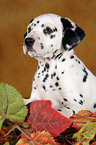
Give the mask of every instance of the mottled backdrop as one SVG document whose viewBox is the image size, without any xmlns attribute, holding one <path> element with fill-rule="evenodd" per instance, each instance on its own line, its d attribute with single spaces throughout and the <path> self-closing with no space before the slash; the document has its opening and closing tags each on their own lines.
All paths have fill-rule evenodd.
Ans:
<svg viewBox="0 0 96 145">
<path fill-rule="evenodd" d="M 96 0 L 0 0 L 0 82 L 4 82 L 10 84 L 16 88 L 23 96 L 23 97 L 27 98 L 30 96 L 32 79 L 36 70 L 37 65 L 37 61 L 33 58 L 24 55 L 22 50 L 23 42 L 23 36 L 26 31 L 26 28 L 31 19 L 41 14 L 48 13 L 54 13 L 62 16 L 63 17 L 68 17 L 85 30 L 86 36 L 82 42 L 75 48 L 75 51 L 78 56 L 95 75 L 96 75 Z"/>
</svg>

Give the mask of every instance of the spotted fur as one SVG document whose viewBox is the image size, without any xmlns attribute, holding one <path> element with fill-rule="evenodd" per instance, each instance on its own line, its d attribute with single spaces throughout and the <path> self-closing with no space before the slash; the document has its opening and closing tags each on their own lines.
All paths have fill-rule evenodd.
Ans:
<svg viewBox="0 0 96 145">
<path fill-rule="evenodd" d="M 30 99 L 24 99 L 25 103 L 26 104 L 27 104 L 34 100 L 51 100 L 52 104 L 52 107 L 58 111 L 63 115 L 67 117 L 71 116 L 71 115 L 76 113 L 80 110 L 85 110 L 83 109 L 89 110 L 93 112 L 96 111 L 96 77 L 88 70 L 84 64 L 75 54 L 73 50 L 74 47 L 80 43 L 83 39 L 85 35 L 84 31 L 68 18 L 61 18 L 60 16 L 53 14 L 44 14 L 32 20 L 29 25 L 28 25 L 26 34 L 24 36 L 24 44 L 23 49 L 24 53 L 36 58 L 38 61 L 38 65 L 37 70 L 33 79 L 32 90 L 31 96 Z"/>
</svg>

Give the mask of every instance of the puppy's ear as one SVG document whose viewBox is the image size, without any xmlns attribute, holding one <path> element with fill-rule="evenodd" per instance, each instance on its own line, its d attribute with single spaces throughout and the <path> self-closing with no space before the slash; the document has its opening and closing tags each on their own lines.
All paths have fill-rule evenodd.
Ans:
<svg viewBox="0 0 96 145">
<path fill-rule="evenodd" d="M 61 21 L 63 25 L 63 36 L 62 40 L 63 48 L 68 51 L 69 51 L 79 44 L 83 39 L 85 36 L 85 35 L 84 31 L 73 22 L 68 18 L 61 18 Z"/>
</svg>

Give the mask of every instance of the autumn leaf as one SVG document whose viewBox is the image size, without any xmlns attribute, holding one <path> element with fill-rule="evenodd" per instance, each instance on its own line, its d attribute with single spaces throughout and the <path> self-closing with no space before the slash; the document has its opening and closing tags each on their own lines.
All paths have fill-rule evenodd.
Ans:
<svg viewBox="0 0 96 145">
<path fill-rule="evenodd" d="M 51 107 L 51 102 L 49 101 L 40 100 L 36 101 L 33 101 L 33 102 L 29 104 L 29 115 L 27 116 L 27 120 L 26 120 L 30 125 L 31 123 L 32 127 L 26 131 L 29 131 L 31 134 L 38 131 L 44 131 L 44 130 L 48 132 L 54 137 L 55 137 L 68 128 L 72 123 L 73 122 L 69 119 L 63 116 L 55 110 L 52 108 Z"/>
<path fill-rule="evenodd" d="M 92 145 L 96 145 L 96 142 L 93 142 Z"/>
<path fill-rule="evenodd" d="M 9 118 L 10 121 L 21 122 L 23 122 L 27 114 L 27 109 L 25 105 L 24 106 L 24 102 L 21 95 L 20 94 L 15 88 L 9 85 L 4 83 L 0 83 L 0 130 L 1 128 L 3 123 L 6 118 Z"/>
<path fill-rule="evenodd" d="M 3 137 L 6 133 L 6 132 L 10 131 L 4 127 L 3 126 L 0 132 L 0 144 L 4 143 L 8 141 L 9 141 L 9 139 L 11 135 L 6 136 L 8 137 L 3 138 Z"/>
<path fill-rule="evenodd" d="M 96 110 L 92 115 L 92 116 L 96 117 Z"/>
<path fill-rule="evenodd" d="M 91 122 L 96 122 L 96 118 L 95 113 L 91 114 L 93 113 L 87 110 L 83 110 L 79 111 L 77 114 L 73 114 L 70 118 L 71 119 L 73 123 L 73 127 L 77 130 L 79 130 L 86 124 L 88 120 Z"/>
<path fill-rule="evenodd" d="M 81 144 L 83 145 L 89 145 L 89 143 L 94 137 L 96 133 L 96 123 L 91 123 L 89 120 L 78 132 L 73 135 L 73 139 L 75 140 L 76 143 L 77 141 L 78 145 L 80 144 L 78 143 L 83 143 Z"/>
<path fill-rule="evenodd" d="M 30 140 L 29 140 L 26 138 L 22 138 L 18 141 L 16 145 L 32 145 L 30 144 L 35 145 L 44 145 L 42 144 L 51 145 L 58 145 L 58 143 L 56 143 L 54 139 L 53 140 L 53 136 L 52 138 L 51 135 L 47 132 L 44 131 L 40 132 L 38 130 L 38 132 L 31 134 Z"/>
</svg>

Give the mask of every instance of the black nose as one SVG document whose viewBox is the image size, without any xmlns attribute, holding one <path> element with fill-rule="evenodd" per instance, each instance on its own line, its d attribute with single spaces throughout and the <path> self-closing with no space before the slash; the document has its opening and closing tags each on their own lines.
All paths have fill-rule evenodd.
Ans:
<svg viewBox="0 0 96 145">
<path fill-rule="evenodd" d="M 25 41 L 25 45 L 28 47 L 32 47 L 35 41 L 33 38 L 29 37 L 30 38 L 26 38 Z"/>
</svg>

